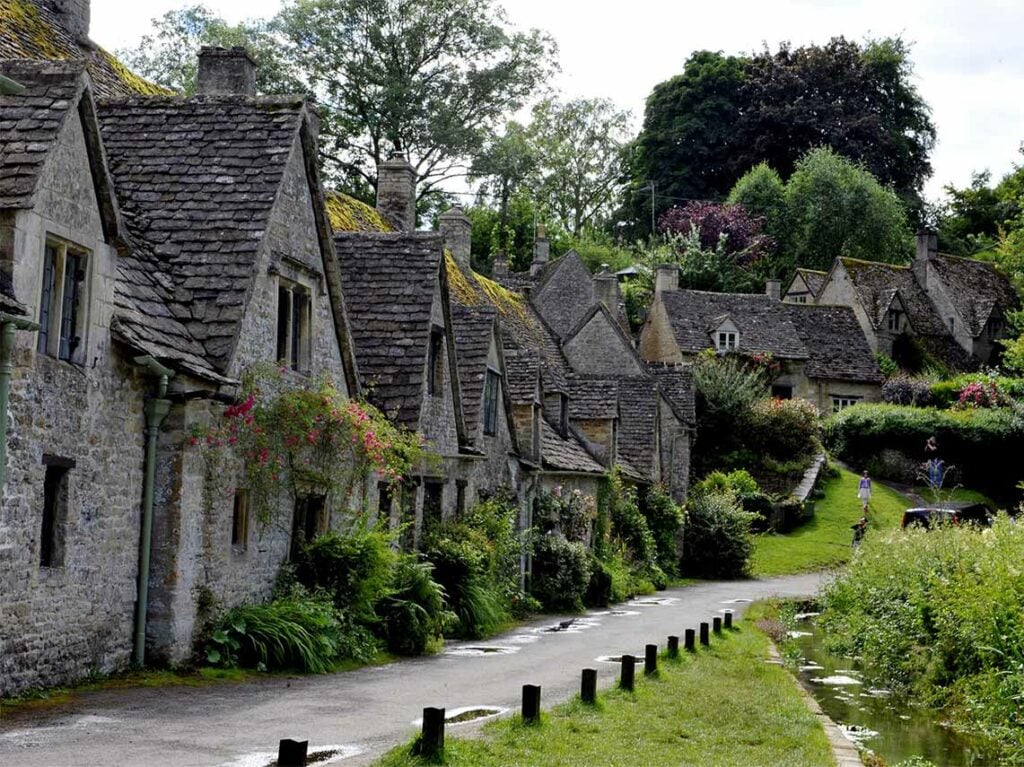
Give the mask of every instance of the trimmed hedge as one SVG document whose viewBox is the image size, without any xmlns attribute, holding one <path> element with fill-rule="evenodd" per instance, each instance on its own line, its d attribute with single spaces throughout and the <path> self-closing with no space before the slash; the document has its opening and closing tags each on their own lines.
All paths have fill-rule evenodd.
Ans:
<svg viewBox="0 0 1024 767">
<path fill-rule="evenodd" d="M 994 382 L 1002 394 L 1017 399 L 1024 399 L 1024 379 L 1020 378 L 1000 377 L 991 378 L 983 374 L 967 374 L 944 380 L 935 382 L 930 385 L 927 404 L 939 408 L 948 408 L 957 404 L 962 390 L 970 384 L 975 383 L 987 384 Z"/>
<path fill-rule="evenodd" d="M 1008 498 L 1022 475 L 1020 457 L 1024 448 L 1024 421 L 1012 408 L 972 409 L 957 411 L 889 405 L 861 404 L 834 415 L 825 423 L 825 441 L 828 448 L 841 459 L 859 466 L 879 458 L 884 451 L 896 451 L 917 464 L 936 456 L 959 470 L 964 484 L 1000 498 Z M 926 455 L 925 444 L 930 437 L 935 437 L 938 447 L 936 455 Z"/>
</svg>

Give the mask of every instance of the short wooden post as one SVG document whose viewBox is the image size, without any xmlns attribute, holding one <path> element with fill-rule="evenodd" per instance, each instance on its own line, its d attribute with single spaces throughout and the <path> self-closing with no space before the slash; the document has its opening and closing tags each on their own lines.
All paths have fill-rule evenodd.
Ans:
<svg viewBox="0 0 1024 767">
<path fill-rule="evenodd" d="M 417 751 L 421 755 L 427 757 L 433 757 L 443 752 L 445 739 L 445 708 L 428 707 L 423 709 L 421 736 Z"/>
<path fill-rule="evenodd" d="M 706 622 L 701 622 L 699 626 L 700 632 L 700 637 L 699 641 L 702 646 L 709 646 L 709 624 Z"/>
<path fill-rule="evenodd" d="M 733 627 L 733 614 L 731 610 L 724 612 L 724 628 L 727 630 L 731 630 Z"/>
<path fill-rule="evenodd" d="M 649 675 L 654 674 L 657 670 L 657 662 L 658 646 L 655 644 L 647 644 L 645 647 L 645 662 L 644 671 L 645 675 Z"/>
<path fill-rule="evenodd" d="M 587 668 L 582 670 L 581 687 L 581 699 L 583 703 L 592 704 L 596 702 L 597 673 L 597 669 Z"/>
<path fill-rule="evenodd" d="M 279 743 L 279 749 L 277 763 L 279 767 L 305 767 L 307 758 L 308 746 L 308 741 L 299 741 L 291 739 L 282 739 Z"/>
<path fill-rule="evenodd" d="M 667 645 L 668 658 L 677 658 L 679 655 L 679 636 L 668 636 Z"/>
<path fill-rule="evenodd" d="M 684 638 L 684 647 L 687 652 L 695 652 L 696 647 L 695 645 L 696 633 L 694 629 L 685 629 Z"/>
<path fill-rule="evenodd" d="M 713 618 L 713 631 L 716 635 L 720 635 L 722 632 L 722 618 L 717 616 Z"/>
<path fill-rule="evenodd" d="M 541 689 L 539 685 L 528 685 L 523 685 L 522 692 L 522 718 L 524 723 L 532 724 L 540 721 L 540 711 Z"/>
<path fill-rule="evenodd" d="M 629 691 L 634 691 L 634 685 L 635 658 L 631 655 L 621 655 L 620 688 Z"/>
</svg>

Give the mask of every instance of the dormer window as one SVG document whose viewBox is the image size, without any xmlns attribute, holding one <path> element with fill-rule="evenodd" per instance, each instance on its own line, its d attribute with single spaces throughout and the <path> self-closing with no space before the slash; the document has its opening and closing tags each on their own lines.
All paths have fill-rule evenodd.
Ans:
<svg viewBox="0 0 1024 767">
<path fill-rule="evenodd" d="M 483 426 L 485 435 L 492 436 L 497 433 L 498 402 L 500 387 L 500 375 L 489 367 L 486 372 L 484 391 L 484 421 Z"/>
<path fill-rule="evenodd" d="M 278 293 L 277 334 L 277 359 L 281 365 L 295 371 L 309 371 L 311 356 L 311 292 L 308 287 L 282 278 L 279 282 Z"/>
<path fill-rule="evenodd" d="M 84 251 L 62 242 L 48 241 L 44 250 L 42 284 L 39 314 L 39 331 L 37 335 L 37 352 L 65 361 L 78 363 L 86 324 L 86 289 L 87 257 Z"/>
<path fill-rule="evenodd" d="M 733 331 L 719 331 L 717 334 L 716 348 L 721 353 L 731 352 L 736 350 L 737 346 L 737 333 Z"/>
</svg>

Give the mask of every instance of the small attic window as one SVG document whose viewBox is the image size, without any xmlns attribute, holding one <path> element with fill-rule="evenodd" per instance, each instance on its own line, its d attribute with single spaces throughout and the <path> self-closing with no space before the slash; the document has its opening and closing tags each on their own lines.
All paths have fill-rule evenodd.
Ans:
<svg viewBox="0 0 1024 767">
<path fill-rule="evenodd" d="M 277 332 L 277 359 L 281 365 L 295 371 L 309 371 L 311 361 L 311 290 L 307 287 L 280 277 L 278 287 Z"/>
<path fill-rule="evenodd" d="M 37 338 L 37 352 L 69 362 L 80 362 L 82 342 L 86 325 L 86 286 L 88 258 L 85 252 L 66 243 L 48 240 L 44 249 L 42 283 L 39 310 L 39 330 Z"/>
<path fill-rule="evenodd" d="M 902 328 L 902 324 L 903 312 L 897 309 L 890 309 L 887 314 L 888 330 L 895 333 L 901 332 Z"/>
<path fill-rule="evenodd" d="M 484 391 L 484 421 L 483 426 L 485 435 L 492 436 L 496 434 L 497 429 L 498 402 L 500 387 L 500 375 L 489 367 L 486 372 Z"/>
<path fill-rule="evenodd" d="M 444 330 L 435 326 L 431 328 L 428 359 L 428 394 L 433 395 L 439 395 L 443 392 L 444 372 Z"/>
<path fill-rule="evenodd" d="M 721 353 L 735 351 L 738 345 L 738 334 L 733 331 L 718 331 L 716 341 L 716 349 Z"/>
</svg>

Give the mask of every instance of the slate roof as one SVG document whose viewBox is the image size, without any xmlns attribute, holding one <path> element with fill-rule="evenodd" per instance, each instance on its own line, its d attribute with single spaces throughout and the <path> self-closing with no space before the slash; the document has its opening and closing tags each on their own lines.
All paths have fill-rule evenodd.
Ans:
<svg viewBox="0 0 1024 767">
<path fill-rule="evenodd" d="M 808 377 L 815 378 L 882 383 L 883 376 L 855 314 L 849 306 L 822 306 L 807 304 L 785 304 L 786 312 L 810 354 L 804 370 Z"/>
<path fill-rule="evenodd" d="M 333 190 L 325 191 L 325 205 L 328 219 L 332 228 L 335 232 L 389 232 L 393 229 L 374 207 L 343 193 Z"/>
<path fill-rule="evenodd" d="M 570 391 L 569 410 L 570 418 L 578 420 L 602 420 L 618 418 L 618 382 L 616 378 L 590 375 L 574 375 L 569 380 Z"/>
<path fill-rule="evenodd" d="M 839 258 L 841 263 L 849 276 L 862 306 L 868 315 L 873 328 L 878 329 L 884 323 L 886 314 L 894 296 L 898 294 L 906 310 L 908 319 L 915 333 L 921 335 L 948 336 L 948 328 L 939 316 L 926 293 L 919 283 L 910 267 L 850 258 Z"/>
<path fill-rule="evenodd" d="M 543 467 L 548 469 L 604 475 L 606 469 L 594 459 L 578 440 L 571 433 L 567 438 L 563 438 L 545 419 L 541 419 L 542 455 Z"/>
<path fill-rule="evenodd" d="M 95 91 L 100 97 L 128 97 L 140 95 L 169 95 L 169 91 L 145 80 L 132 73 L 112 55 L 93 43 L 84 44 L 78 41 L 62 26 L 59 15 L 47 3 L 40 0 L 0 0 L 0 59 L 31 59 L 56 61 L 81 60 L 88 71 Z"/>
<path fill-rule="evenodd" d="M 977 260 L 943 255 L 939 255 L 929 261 L 945 285 L 947 294 L 974 338 L 984 331 L 988 320 L 996 307 L 1005 312 L 1019 307 L 1019 298 L 1008 278 L 999 272 L 994 264 Z"/>
<path fill-rule="evenodd" d="M 814 297 L 820 296 L 821 290 L 825 284 L 828 273 L 824 271 L 814 270 L 803 268 L 797 268 L 794 280 L 799 276 Z M 792 281 L 789 287 L 792 288 Z"/>
<path fill-rule="evenodd" d="M 648 477 L 654 476 L 655 457 L 654 453 L 659 392 L 658 383 L 651 377 L 626 377 L 618 380 L 620 421 L 618 432 L 618 447 L 619 455 L 632 466 Z"/>
<path fill-rule="evenodd" d="M 25 90 L 19 94 L 0 95 L 0 209 L 30 207 L 41 171 L 53 148 L 67 116 L 75 107 L 83 85 L 81 77 L 84 67 L 80 62 L 0 61 L 0 73 L 24 86 Z"/>
<path fill-rule="evenodd" d="M 792 325 L 787 319 L 782 303 L 765 295 L 721 293 L 689 290 L 679 290 L 661 293 L 678 346 L 684 355 L 692 355 L 713 347 L 711 334 L 718 325 L 728 317 L 739 330 L 739 348 L 746 353 L 769 353 L 780 359 L 807 359 L 807 351 Z"/>
<path fill-rule="evenodd" d="M 98 108 L 102 132 L 127 231 L 147 253 L 141 270 L 126 269 L 123 277 L 151 301 L 142 311 L 158 310 L 157 294 L 137 277 L 148 269 L 158 269 L 166 289 L 160 296 L 168 316 L 177 319 L 201 346 L 205 357 L 221 371 L 228 363 L 254 274 L 257 254 L 269 224 L 270 215 L 304 115 L 305 101 L 291 97 L 225 97 L 157 98 L 99 101 Z"/>
<path fill-rule="evenodd" d="M 452 321 L 455 337 L 457 365 L 465 424 L 469 435 L 476 435 L 482 410 L 484 385 L 487 371 L 488 356 L 492 341 L 497 313 L 491 306 L 468 307 L 452 301 Z"/>
<path fill-rule="evenodd" d="M 647 362 L 646 366 L 648 371 L 658 383 L 661 391 L 679 419 L 688 426 L 696 425 L 695 390 L 690 367 L 681 365 L 653 363 Z"/>
<path fill-rule="evenodd" d="M 424 377 L 429 346 L 432 307 L 442 259 L 442 239 L 437 233 L 336 233 L 335 244 L 341 267 L 343 289 L 349 309 L 350 323 L 358 367 L 371 401 L 400 424 L 415 429 L 419 421 Z"/>
</svg>

